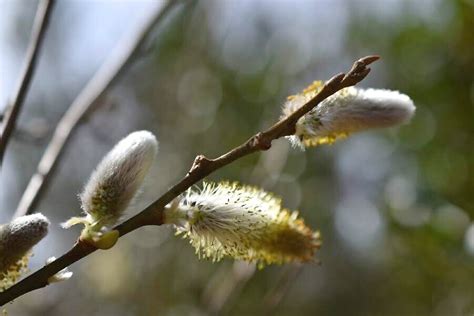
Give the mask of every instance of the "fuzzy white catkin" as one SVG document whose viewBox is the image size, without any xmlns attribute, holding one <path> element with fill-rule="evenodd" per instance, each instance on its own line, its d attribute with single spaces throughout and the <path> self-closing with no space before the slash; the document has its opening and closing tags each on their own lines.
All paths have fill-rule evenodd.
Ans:
<svg viewBox="0 0 474 316">
<path fill-rule="evenodd" d="M 329 97 L 297 121 L 295 134 L 289 137 L 293 144 L 302 147 L 315 146 L 320 144 L 331 143 L 339 138 L 344 137 L 352 133 L 377 128 L 385 128 L 399 125 L 408 122 L 412 117 L 415 111 L 415 106 L 412 100 L 406 95 L 396 91 L 381 89 L 362 89 L 350 87 L 342 90 Z M 322 86 L 321 82 L 315 82 L 301 94 L 290 97 L 284 106 L 283 111 L 284 116 L 289 115 L 315 95 Z"/>
<path fill-rule="evenodd" d="M 259 268 L 271 264 L 280 264 L 292 262 L 306 262 L 314 260 L 313 256 L 321 244 L 319 232 L 313 232 L 296 213 L 283 208 L 280 199 L 261 189 L 236 183 L 222 182 L 218 183 L 204 183 L 201 190 L 188 189 L 184 195 L 177 198 L 165 208 L 163 222 L 169 224 L 174 224 L 178 233 L 189 240 L 199 256 L 217 261 L 226 257 L 258 263 Z"/>
<path fill-rule="evenodd" d="M 90 177 L 83 191 L 80 195 L 81 207 L 87 215 L 83 219 L 74 218 L 64 224 L 67 227 L 79 223 L 83 223 L 90 226 L 93 225 L 92 230 L 100 230 L 103 226 L 107 226 L 115 224 L 123 214 L 140 187 L 156 156 L 158 149 L 158 143 L 154 135 L 147 131 L 138 131 L 130 134 L 118 142 L 110 152 L 104 157 Z"/>
<path fill-rule="evenodd" d="M 32 247 L 38 243 L 43 238 L 47 235 L 49 223 L 48 219 L 40 213 L 24 216 L 15 219 L 10 223 L 0 226 L 0 272 L 3 272 L 18 261 L 30 251 Z"/>
</svg>

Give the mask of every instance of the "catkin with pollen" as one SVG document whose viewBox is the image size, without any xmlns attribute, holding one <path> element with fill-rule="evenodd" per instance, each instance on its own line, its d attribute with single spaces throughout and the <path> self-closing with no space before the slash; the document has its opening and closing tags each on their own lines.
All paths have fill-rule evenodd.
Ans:
<svg viewBox="0 0 474 316">
<path fill-rule="evenodd" d="M 47 235 L 48 231 L 49 222 L 47 218 L 38 212 L 37 214 L 23 216 L 15 219 L 11 222 L 0 226 L 0 291 L 5 289 L 10 286 L 13 285 L 27 267 L 31 249 L 36 244 Z"/>
<path fill-rule="evenodd" d="M 323 101 L 297 121 L 295 134 L 288 137 L 292 144 L 301 148 L 316 146 L 322 144 L 329 144 L 352 133 L 377 128 L 385 128 L 399 125 L 408 122 L 416 111 L 413 101 L 406 95 L 396 91 L 381 89 L 363 89 L 352 87 L 348 87 L 337 92 Z M 324 84 L 320 81 L 315 81 L 300 93 L 289 97 L 282 110 L 282 118 L 285 118 L 309 101 L 321 90 Z"/>
<path fill-rule="evenodd" d="M 243 186 L 237 183 L 220 182 L 220 183 L 204 183 L 203 188 L 199 190 L 189 189 L 183 196 L 178 198 L 165 209 L 164 223 L 175 224 L 178 233 L 189 240 L 199 256 L 213 260 L 218 261 L 225 257 L 257 263 L 261 267 L 271 264 L 282 264 L 292 262 L 303 262 L 312 261 L 315 253 L 321 244 L 319 232 L 313 232 L 298 216 L 297 212 L 291 212 L 282 208 L 280 199 L 267 192 L 251 186 Z"/>
</svg>

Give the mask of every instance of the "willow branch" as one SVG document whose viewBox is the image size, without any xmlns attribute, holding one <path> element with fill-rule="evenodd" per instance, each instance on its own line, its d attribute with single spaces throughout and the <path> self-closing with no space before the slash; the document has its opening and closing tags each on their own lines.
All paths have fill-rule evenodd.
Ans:
<svg viewBox="0 0 474 316">
<path fill-rule="evenodd" d="M 1 166 L 7 145 L 15 128 L 16 122 L 30 86 L 31 81 L 35 71 L 40 49 L 42 45 L 50 18 L 52 10 L 56 0 L 42 0 L 39 4 L 35 17 L 32 32 L 25 59 L 23 68 L 17 85 L 10 103 L 9 109 L 5 113 L 5 118 L 4 118 L 0 133 L 0 166 Z"/>
<path fill-rule="evenodd" d="M 140 27 L 124 37 L 92 78 L 83 89 L 60 120 L 48 145 L 37 167 L 36 171 L 30 180 L 22 196 L 18 206 L 13 217 L 17 217 L 33 213 L 36 207 L 53 175 L 56 166 L 59 161 L 67 143 L 81 122 L 85 120 L 90 114 L 98 108 L 100 99 L 104 97 L 109 87 L 116 83 L 121 76 L 131 64 L 136 56 L 140 53 L 143 43 L 148 39 L 154 28 L 179 1 L 170 0 L 163 6 L 157 7 Z"/>
<path fill-rule="evenodd" d="M 269 149 L 273 140 L 285 136 L 294 134 L 296 121 L 326 98 L 343 88 L 354 85 L 364 79 L 371 69 L 366 66 L 380 58 L 377 56 L 369 56 L 358 60 L 347 74 L 339 74 L 327 81 L 320 92 L 312 99 L 292 114 L 281 120 L 265 131 L 257 133 L 241 145 L 214 159 L 209 159 L 202 155 L 197 156 L 190 170 L 181 180 L 158 199 L 132 218 L 114 228 L 119 231 L 120 237 L 140 227 L 148 225 L 163 225 L 163 210 L 165 206 L 187 189 L 216 170 L 227 165 L 240 158 L 255 152 Z M 48 285 L 48 278 L 98 249 L 82 240 L 78 240 L 71 250 L 53 262 L 47 265 L 0 294 L 0 306 L 24 294 Z"/>
</svg>

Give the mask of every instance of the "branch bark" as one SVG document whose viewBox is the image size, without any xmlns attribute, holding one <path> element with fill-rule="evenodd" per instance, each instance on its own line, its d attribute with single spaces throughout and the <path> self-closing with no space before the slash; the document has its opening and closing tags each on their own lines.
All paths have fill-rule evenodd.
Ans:
<svg viewBox="0 0 474 316">
<path fill-rule="evenodd" d="M 209 159 L 202 155 L 198 155 L 188 173 L 175 185 L 141 212 L 114 228 L 119 231 L 120 237 L 140 227 L 148 225 L 163 225 L 163 210 L 166 205 L 190 187 L 214 171 L 223 167 L 242 157 L 258 151 L 269 149 L 273 140 L 293 134 L 295 130 L 295 125 L 299 118 L 308 112 L 327 97 L 346 87 L 354 85 L 364 79 L 371 69 L 366 66 L 380 58 L 377 56 L 367 56 L 356 61 L 350 71 L 346 74 L 338 74 L 327 81 L 321 91 L 312 99 L 292 114 L 276 123 L 270 128 L 251 137 L 246 142 L 215 159 Z M 0 294 L 0 306 L 24 294 L 48 285 L 48 278 L 77 261 L 97 250 L 92 246 L 79 239 L 71 250 L 53 262 L 47 265 Z"/>
<path fill-rule="evenodd" d="M 14 218 L 33 213 L 53 175 L 58 162 L 68 141 L 81 122 L 83 122 L 91 113 L 97 109 L 101 98 L 104 97 L 107 91 L 121 76 L 131 64 L 142 48 L 142 43 L 148 39 L 154 28 L 179 1 L 170 0 L 162 6 L 157 7 L 140 27 L 124 37 L 113 51 L 111 55 L 95 74 L 83 89 L 60 120 L 48 145 L 38 165 L 35 173 L 31 178 L 21 198 L 18 206 L 14 214 Z"/>
<path fill-rule="evenodd" d="M 52 10 L 55 4 L 55 0 L 42 0 L 39 4 L 35 17 L 31 36 L 27 51 L 23 68 L 17 86 L 15 90 L 8 109 L 6 110 L 0 134 L 0 167 L 1 167 L 6 148 L 13 132 L 15 128 L 16 122 L 29 89 L 31 81 L 35 71 L 39 53 L 44 39 L 51 15 Z"/>
</svg>

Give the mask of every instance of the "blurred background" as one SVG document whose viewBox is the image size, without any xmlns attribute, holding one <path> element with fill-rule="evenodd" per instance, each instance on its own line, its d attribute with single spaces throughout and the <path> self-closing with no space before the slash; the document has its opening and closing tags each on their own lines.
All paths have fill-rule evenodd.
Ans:
<svg viewBox="0 0 474 316">
<path fill-rule="evenodd" d="M 323 264 L 273 266 L 260 271 L 247 264 L 226 260 L 216 264 L 196 258 L 193 248 L 166 227 L 145 228 L 127 235 L 111 250 L 98 252 L 73 265 L 73 279 L 23 296 L 7 307 L 11 315 L 430 315 L 473 315 L 474 303 L 474 165 L 474 1 L 332 0 L 303 1 L 263 0 L 207 0 L 178 5 L 156 29 L 153 37 L 100 103 L 100 107 L 81 125 L 68 145 L 52 181 L 38 207 L 53 223 L 50 235 L 36 247 L 30 267 L 33 271 L 42 266 L 48 257 L 62 255 L 73 243 L 80 229 L 62 230 L 58 224 L 80 213 L 77 195 L 100 158 L 121 138 L 133 130 L 147 129 L 157 134 L 161 150 L 139 198 L 129 211 L 131 216 L 159 196 L 187 172 L 196 154 L 219 155 L 276 121 L 286 96 L 299 91 L 315 79 L 327 79 L 339 72 L 348 70 L 355 59 L 371 53 L 383 56 L 360 86 L 398 90 L 411 96 L 418 108 L 413 122 L 400 128 L 358 134 L 330 146 L 323 146 L 303 152 L 291 148 L 286 140 L 275 141 L 271 150 L 245 158 L 211 175 L 212 180 L 228 179 L 259 186 L 283 196 L 285 207 L 298 210 L 310 226 L 322 232 L 324 246 L 317 255 Z M 60 117 L 124 35 L 137 28 L 160 1 L 130 0 L 63 0 L 55 7 L 39 65 L 1 170 L 0 187 L 0 221 L 9 221 Z M 38 2 L 30 0 L 0 0 L 0 111 L 5 107 L 21 68 Z"/>
</svg>

